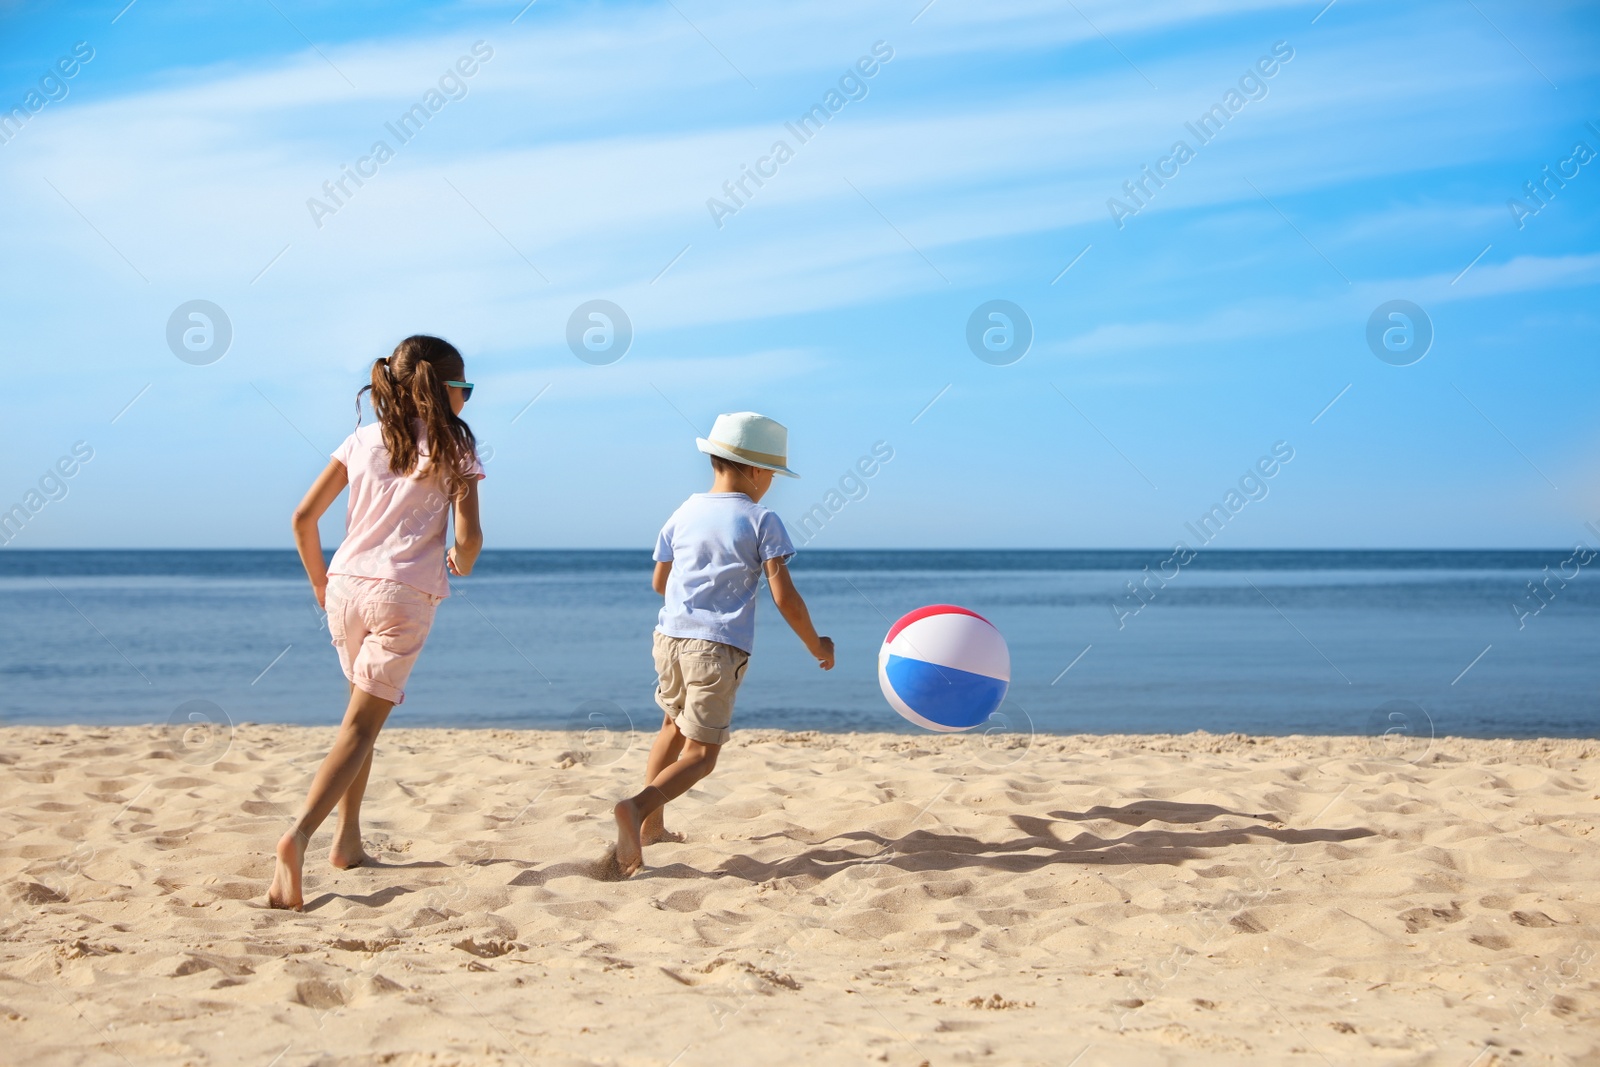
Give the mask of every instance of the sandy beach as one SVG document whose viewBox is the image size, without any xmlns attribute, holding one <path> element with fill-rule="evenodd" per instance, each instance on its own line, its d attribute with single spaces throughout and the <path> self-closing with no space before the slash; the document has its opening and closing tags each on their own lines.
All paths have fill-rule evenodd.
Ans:
<svg viewBox="0 0 1600 1067">
<path fill-rule="evenodd" d="M 274 845 L 333 735 L 331 730 L 245 724 L 185 742 L 161 727 L 0 729 L 3 941 L 0 945 L 0 1026 L 6 1062 L 34 1064 L 659 1064 L 828 1063 L 955 1064 L 1376 1063 L 1452 1065 L 1600 1063 L 1600 847 L 1600 742 L 1434 739 L 1389 749 L 1369 738 L 1182 736 L 951 737 L 738 731 L 715 774 L 667 813 L 686 841 L 652 846 L 640 876 L 606 881 L 612 802 L 638 786 L 648 734 L 393 729 L 382 735 L 364 813 L 368 849 L 382 864 L 340 873 L 326 864 L 330 824 L 312 845 L 303 914 L 263 907 Z"/>
</svg>

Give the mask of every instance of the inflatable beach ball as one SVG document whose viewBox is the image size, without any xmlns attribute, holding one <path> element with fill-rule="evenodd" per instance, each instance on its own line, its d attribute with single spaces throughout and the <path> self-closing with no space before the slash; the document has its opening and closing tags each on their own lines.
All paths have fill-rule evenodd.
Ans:
<svg viewBox="0 0 1600 1067">
<path fill-rule="evenodd" d="M 1000 707 L 1009 686 L 1010 664 L 1007 642 L 993 625 L 977 613 L 954 605 L 929 605 L 906 614 L 891 627 L 879 652 L 879 684 L 888 703 L 905 719 L 931 730 L 950 732 L 968 730 L 985 722 Z"/>
</svg>

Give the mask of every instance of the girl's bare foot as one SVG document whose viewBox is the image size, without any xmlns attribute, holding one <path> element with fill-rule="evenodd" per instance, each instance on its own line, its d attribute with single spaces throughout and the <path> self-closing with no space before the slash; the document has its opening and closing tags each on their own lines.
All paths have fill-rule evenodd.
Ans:
<svg viewBox="0 0 1600 1067">
<path fill-rule="evenodd" d="M 304 848 L 296 831 L 290 830 L 280 840 L 276 848 L 276 863 L 274 876 L 268 894 L 268 903 L 272 908 L 298 910 L 303 906 L 302 873 Z"/>
<path fill-rule="evenodd" d="M 330 863 L 336 868 L 346 870 L 372 862 L 365 852 L 358 828 L 352 833 L 346 833 L 341 829 L 330 852 Z"/>
<path fill-rule="evenodd" d="M 641 821 L 636 804 L 631 799 L 618 802 L 613 810 L 618 828 L 618 838 L 615 855 L 620 872 L 625 876 L 632 875 L 642 867 Z"/>
<path fill-rule="evenodd" d="M 641 827 L 641 834 L 640 841 L 642 846 L 663 842 L 682 842 L 686 839 L 682 833 L 667 830 L 664 826 L 660 810 L 645 819 Z"/>
</svg>

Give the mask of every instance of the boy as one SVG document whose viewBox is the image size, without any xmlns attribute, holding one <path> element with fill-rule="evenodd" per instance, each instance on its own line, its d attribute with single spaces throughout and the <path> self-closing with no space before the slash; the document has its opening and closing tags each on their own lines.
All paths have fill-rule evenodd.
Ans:
<svg viewBox="0 0 1600 1067">
<path fill-rule="evenodd" d="M 657 538 L 653 587 L 665 600 L 652 641 L 658 680 L 656 699 L 665 716 L 647 761 L 645 789 L 614 807 L 619 832 L 615 858 L 624 877 L 642 868 L 642 846 L 663 840 L 682 840 L 664 830 L 662 808 L 713 771 L 720 748 L 728 740 L 734 699 L 753 647 L 755 603 L 760 574 L 765 570 L 776 607 L 825 671 L 834 666 L 833 640 L 819 636 L 785 566 L 795 549 L 778 515 L 759 504 L 777 473 L 798 478 L 786 465 L 787 429 L 758 413 L 719 414 L 708 439 L 696 439 L 698 449 L 710 456 L 715 478 L 709 492 L 694 494 L 673 513 Z"/>
</svg>

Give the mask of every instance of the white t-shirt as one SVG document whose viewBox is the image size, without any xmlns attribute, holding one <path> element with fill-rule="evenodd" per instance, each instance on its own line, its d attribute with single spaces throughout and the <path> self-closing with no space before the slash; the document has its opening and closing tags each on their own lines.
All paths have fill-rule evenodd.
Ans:
<svg viewBox="0 0 1600 1067">
<path fill-rule="evenodd" d="M 419 463 L 410 477 L 394 475 L 379 424 L 360 426 L 331 456 L 347 468 L 349 482 L 347 533 L 329 564 L 329 573 L 397 581 L 436 596 L 450 595 L 445 562 L 445 541 L 452 504 L 438 480 L 428 474 L 430 467 L 426 440 L 419 431 Z M 486 475 L 474 456 L 469 473 L 480 479 Z"/>
<path fill-rule="evenodd" d="M 765 560 L 792 556 L 796 551 L 778 515 L 741 493 L 695 493 L 672 514 L 658 536 L 653 558 L 658 562 L 673 562 L 656 630 L 668 636 L 715 641 L 751 652 L 755 626 L 755 598 Z"/>
</svg>

